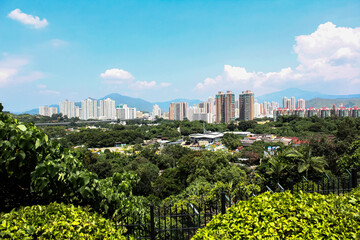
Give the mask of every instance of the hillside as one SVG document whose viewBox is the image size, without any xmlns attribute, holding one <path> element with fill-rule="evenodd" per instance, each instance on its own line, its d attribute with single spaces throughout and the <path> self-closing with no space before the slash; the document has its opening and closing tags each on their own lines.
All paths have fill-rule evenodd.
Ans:
<svg viewBox="0 0 360 240">
<path fill-rule="evenodd" d="M 356 98 L 344 99 L 345 98 L 331 99 L 315 98 L 308 101 L 306 101 L 306 105 L 307 109 L 309 107 L 319 108 L 324 107 L 332 108 L 333 104 L 335 104 L 338 108 L 341 103 L 346 107 L 360 106 L 360 98 Z"/>
<path fill-rule="evenodd" d="M 265 101 L 269 102 L 273 101 L 278 102 L 281 107 L 282 99 L 285 95 L 289 98 L 293 96 L 297 99 L 302 98 L 308 101 L 309 100 L 317 98 L 326 99 L 356 99 L 356 98 L 360 99 L 360 94 L 342 95 L 333 95 L 325 94 L 317 92 L 308 91 L 295 88 L 289 88 L 284 90 L 267 94 L 259 96 L 254 95 L 257 100 L 259 104 Z"/>
</svg>

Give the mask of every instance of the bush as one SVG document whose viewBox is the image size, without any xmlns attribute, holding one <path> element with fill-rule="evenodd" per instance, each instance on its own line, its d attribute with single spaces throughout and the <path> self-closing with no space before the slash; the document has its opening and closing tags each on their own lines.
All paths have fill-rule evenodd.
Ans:
<svg viewBox="0 0 360 240">
<path fill-rule="evenodd" d="M 288 191 L 281 193 L 270 194 L 269 192 L 262 194 L 247 201 L 241 201 L 235 206 L 229 208 L 226 214 L 216 216 L 205 228 L 200 230 L 193 238 L 194 240 L 203 239 L 257 239 L 261 238 L 282 239 L 351 239 L 360 237 L 360 188 L 345 196 L 323 195 L 315 193 L 297 193 L 293 194 Z"/>
<path fill-rule="evenodd" d="M 54 203 L 44 206 L 38 205 L 23 207 L 17 210 L 13 210 L 9 213 L 0 215 L 0 238 L 23 239 L 126 239 L 122 235 L 124 229 L 114 227 L 114 223 L 102 217 L 98 214 L 89 212 L 88 208 L 75 207 L 74 205 L 69 205 Z"/>
</svg>

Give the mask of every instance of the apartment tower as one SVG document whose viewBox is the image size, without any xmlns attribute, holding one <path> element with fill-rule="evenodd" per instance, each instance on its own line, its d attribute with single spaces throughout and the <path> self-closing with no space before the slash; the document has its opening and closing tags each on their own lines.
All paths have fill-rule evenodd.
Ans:
<svg viewBox="0 0 360 240">
<path fill-rule="evenodd" d="M 242 94 L 239 95 L 239 116 L 240 120 L 253 120 L 254 118 L 254 93 L 253 93 L 249 90 L 245 91 L 242 91 Z"/>
<path fill-rule="evenodd" d="M 228 92 L 224 93 L 220 91 L 216 96 L 216 122 L 218 123 L 222 122 L 229 123 L 235 120 L 235 95 L 230 91 L 226 91 Z"/>
</svg>

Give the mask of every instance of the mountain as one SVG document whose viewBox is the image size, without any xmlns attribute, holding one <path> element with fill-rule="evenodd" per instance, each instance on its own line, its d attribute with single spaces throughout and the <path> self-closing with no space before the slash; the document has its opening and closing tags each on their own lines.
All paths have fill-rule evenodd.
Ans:
<svg viewBox="0 0 360 240">
<path fill-rule="evenodd" d="M 309 100 L 317 98 L 324 99 L 353 99 L 360 98 L 360 94 L 342 95 L 330 95 L 317 92 L 307 91 L 295 88 L 289 88 L 284 90 L 259 96 L 255 96 L 256 100 L 257 99 L 258 103 L 261 103 L 265 101 L 269 102 L 273 101 L 278 102 L 282 107 L 282 98 L 285 96 L 289 98 L 291 97 L 295 97 L 297 99 L 302 98 L 308 101 Z"/>
<path fill-rule="evenodd" d="M 152 112 L 153 104 L 154 103 L 149 102 L 139 98 L 134 98 L 118 94 L 119 93 L 114 93 L 107 95 L 105 97 L 98 99 L 101 100 L 108 98 L 115 100 L 115 105 L 117 106 L 120 104 L 127 104 L 129 108 L 130 107 L 136 107 L 137 110 L 143 111 Z"/>
<path fill-rule="evenodd" d="M 176 99 L 170 101 L 162 102 L 154 102 L 154 103 L 138 98 L 134 98 L 126 96 L 116 93 L 111 93 L 97 100 L 102 100 L 108 98 L 115 100 L 115 105 L 117 106 L 121 104 L 127 104 L 129 108 L 130 107 L 134 107 L 138 110 L 141 111 L 152 112 L 153 106 L 155 104 L 159 105 L 160 109 L 161 107 L 162 112 L 168 112 L 168 110 L 170 103 L 175 102 L 173 103 L 182 102 L 188 102 L 190 107 L 194 104 L 198 104 L 201 100 Z M 35 108 L 35 109 L 20 113 L 15 113 L 18 114 L 31 114 L 29 115 L 39 114 L 39 108 Z M 49 106 L 52 107 L 57 107 L 59 113 L 59 105 L 55 104 Z M 75 106 L 77 106 L 81 107 L 81 102 L 75 102 Z"/>
<path fill-rule="evenodd" d="M 14 114 L 28 114 L 32 115 L 39 114 L 39 108 L 36 108 L 29 110 L 25 112 L 17 113 Z M 49 105 L 49 107 L 56 107 L 58 110 L 59 113 L 59 105 L 57 104 L 51 104 L 53 105 Z"/>
<path fill-rule="evenodd" d="M 347 107 L 360 106 L 360 98 L 351 98 L 345 99 L 347 98 L 328 99 L 319 98 L 316 98 L 306 101 L 306 105 L 307 109 L 309 107 L 319 108 L 324 107 L 332 108 L 332 107 L 334 103 L 336 107 L 339 107 L 340 104 L 343 104 L 344 107 Z"/>
<path fill-rule="evenodd" d="M 169 111 L 169 107 L 170 103 L 187 102 L 188 102 L 188 106 L 192 106 L 193 104 L 197 104 L 203 101 L 197 100 L 180 99 L 175 99 L 171 101 L 161 102 L 156 102 L 152 104 L 156 104 L 161 108 L 162 112 L 167 112 Z"/>
</svg>

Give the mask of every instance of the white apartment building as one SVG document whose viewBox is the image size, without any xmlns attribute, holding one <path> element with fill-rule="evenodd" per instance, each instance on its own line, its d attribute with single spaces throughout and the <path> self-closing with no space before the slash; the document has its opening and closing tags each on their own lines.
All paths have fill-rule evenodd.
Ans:
<svg viewBox="0 0 360 240">
<path fill-rule="evenodd" d="M 60 111 L 60 113 L 64 116 L 68 116 L 66 117 L 71 118 L 75 117 L 75 106 L 74 102 L 70 101 L 66 99 L 66 100 L 62 102 L 61 101 L 59 105 Z"/>
<path fill-rule="evenodd" d="M 93 119 L 97 119 L 98 117 L 98 105 L 97 100 L 94 100 L 90 98 L 87 99 L 82 101 L 81 102 L 81 119 L 84 120 Z"/>
<path fill-rule="evenodd" d="M 116 114 L 115 101 L 109 98 L 103 100 L 99 100 L 99 119 L 114 119 L 116 118 Z"/>
<path fill-rule="evenodd" d="M 161 111 L 160 107 L 156 104 L 154 105 L 153 106 L 153 110 L 152 115 L 154 119 L 156 116 L 161 117 Z"/>
<path fill-rule="evenodd" d="M 39 107 L 39 115 L 45 116 L 49 116 L 50 118 L 53 114 L 57 114 L 57 108 L 55 107 L 54 107 L 43 106 Z"/>
<path fill-rule="evenodd" d="M 124 120 L 132 119 L 136 119 L 136 108 L 129 108 L 125 103 L 118 108 L 116 108 L 116 115 L 117 119 Z"/>
</svg>

